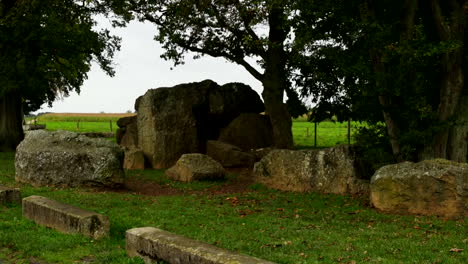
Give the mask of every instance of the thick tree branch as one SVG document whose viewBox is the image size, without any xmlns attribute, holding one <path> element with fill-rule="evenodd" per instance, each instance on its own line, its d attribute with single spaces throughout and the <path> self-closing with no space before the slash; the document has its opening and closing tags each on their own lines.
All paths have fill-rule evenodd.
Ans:
<svg viewBox="0 0 468 264">
<path fill-rule="evenodd" d="M 235 4 L 235 6 L 239 13 L 245 28 L 249 36 L 257 43 L 261 43 L 261 39 L 259 37 L 254 31 L 250 25 L 250 21 L 248 16 L 245 12 L 245 11 L 242 7 L 242 5 L 239 0 L 237 0 Z M 261 59 L 266 59 L 267 53 L 264 49 L 260 46 L 256 48 L 259 54 L 257 54 L 263 58 Z"/>
<path fill-rule="evenodd" d="M 226 52 L 217 51 L 213 50 L 209 50 L 194 46 L 189 45 L 186 43 L 177 43 L 177 45 L 184 49 L 194 52 L 215 57 L 221 57 L 225 58 L 242 66 L 255 78 L 260 81 L 263 79 L 263 74 L 258 71 L 251 65 L 243 59 L 236 58 L 235 56 Z"/>
<path fill-rule="evenodd" d="M 449 28 L 445 25 L 439 0 L 431 0 L 431 7 L 437 33 L 440 39 L 445 41 L 449 39 L 450 37 Z"/>
</svg>

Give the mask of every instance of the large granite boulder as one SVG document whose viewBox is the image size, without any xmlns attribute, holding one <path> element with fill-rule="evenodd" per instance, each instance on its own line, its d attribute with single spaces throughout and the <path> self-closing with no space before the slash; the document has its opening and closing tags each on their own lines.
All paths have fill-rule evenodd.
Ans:
<svg viewBox="0 0 468 264">
<path fill-rule="evenodd" d="M 233 145 L 228 144 L 220 141 L 209 140 L 207 143 L 206 154 L 212 158 L 217 161 L 224 167 L 252 167 L 255 162 L 255 157 L 252 153 L 244 152 L 239 148 Z"/>
<path fill-rule="evenodd" d="M 174 166 L 170 168 L 165 172 L 168 177 L 174 180 L 185 182 L 189 182 L 201 180 L 215 180 L 224 178 L 225 174 L 225 171 L 221 164 L 216 161 L 210 157 L 206 155 L 197 153 L 192 153 L 190 154 L 183 154 Z"/>
<path fill-rule="evenodd" d="M 368 194 L 368 181 L 361 179 L 360 170 L 355 154 L 352 148 L 346 145 L 343 145 L 332 148 L 320 150 L 273 150 L 258 162 L 255 164 L 253 172 L 256 181 L 264 184 L 272 188 L 288 191 L 296 191 L 303 192 L 310 191 L 324 193 L 331 193 L 347 195 L 364 195 Z"/>
<path fill-rule="evenodd" d="M 90 186 L 102 185 L 107 186 L 115 186 L 123 183 L 124 176 L 124 172 L 122 168 L 123 152 L 121 148 L 115 143 L 101 138 L 91 138 L 71 132 L 65 131 L 60 131 L 50 132 L 42 130 L 27 132 L 25 139 L 17 147 L 15 160 L 16 176 L 16 181 L 29 183 L 36 186 L 53 185 L 65 187 L 68 186 L 73 187 L 85 185 Z"/>
<path fill-rule="evenodd" d="M 370 196 L 372 205 L 379 210 L 390 213 L 405 214 L 437 215 L 451 218 L 464 217 L 468 217 L 468 164 L 464 163 L 458 163 L 440 159 L 434 160 L 426 160 L 418 163 L 406 162 L 385 166 L 376 171 L 371 180 L 370 188 L 371 194 Z"/>
<path fill-rule="evenodd" d="M 218 140 L 237 146 L 246 151 L 267 147 L 271 147 L 273 144 L 273 131 L 269 116 L 253 113 L 242 113 L 236 118 L 226 127 L 222 130 Z"/>
<path fill-rule="evenodd" d="M 142 149 L 146 157 L 153 168 L 166 168 L 172 166 L 183 153 L 205 153 L 206 141 L 212 139 L 218 139 L 221 128 L 225 126 L 241 113 L 249 112 L 258 113 L 264 111 L 264 106 L 257 93 L 248 86 L 238 83 L 233 83 L 220 86 L 209 79 L 203 82 L 177 85 L 171 88 L 161 88 L 148 90 L 145 95 L 138 98 L 135 105 L 137 111 L 138 147 Z"/>
</svg>

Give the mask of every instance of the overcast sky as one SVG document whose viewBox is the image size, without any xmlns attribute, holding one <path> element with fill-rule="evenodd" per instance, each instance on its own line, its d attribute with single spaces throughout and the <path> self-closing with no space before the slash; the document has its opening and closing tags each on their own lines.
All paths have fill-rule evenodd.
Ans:
<svg viewBox="0 0 468 264">
<path fill-rule="evenodd" d="M 242 67 L 220 58 L 203 57 L 195 61 L 190 56 L 186 56 L 186 65 L 180 65 L 171 70 L 173 63 L 159 58 L 163 51 L 159 43 L 153 40 L 154 35 L 156 31 L 155 26 L 147 23 L 132 22 L 125 28 L 110 29 L 115 34 L 122 38 L 121 50 L 116 55 L 114 60 L 115 64 L 116 75 L 112 78 L 106 75 L 97 65 L 93 65 L 88 77 L 81 89 L 80 96 L 75 92 L 68 97 L 56 101 L 50 109 L 46 104 L 36 112 L 98 113 L 102 112 L 109 113 L 123 113 L 129 110 L 134 111 L 134 103 L 136 98 L 144 94 L 148 89 L 162 87 L 170 87 L 181 83 L 194 82 L 210 79 L 220 84 L 232 82 L 242 82 L 249 85 L 260 94 L 262 89 L 261 83 L 254 78 Z M 102 21 L 99 25 L 105 25 Z"/>
</svg>

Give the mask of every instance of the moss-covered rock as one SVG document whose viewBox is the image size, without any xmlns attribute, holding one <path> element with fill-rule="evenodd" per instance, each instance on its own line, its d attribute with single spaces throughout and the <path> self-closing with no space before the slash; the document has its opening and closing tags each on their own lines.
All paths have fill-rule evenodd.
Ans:
<svg viewBox="0 0 468 264">
<path fill-rule="evenodd" d="M 323 193 L 332 193 L 349 195 L 364 194 L 368 194 L 368 181 L 362 179 L 356 157 L 354 152 L 350 146 L 343 145 L 332 148 L 320 150 L 273 150 L 254 166 L 253 174 L 257 181 L 275 189 L 291 191 L 311 191 Z"/>
<path fill-rule="evenodd" d="M 406 162 L 385 166 L 376 171 L 371 180 L 371 203 L 379 210 L 391 213 L 406 214 L 437 215 L 452 218 L 464 217 L 468 216 L 468 164 L 464 163 L 459 163 L 441 159 L 427 160 L 418 163 Z"/>
<path fill-rule="evenodd" d="M 201 180 L 211 180 L 222 179 L 225 175 L 225 171 L 221 164 L 207 155 L 196 153 L 189 154 L 183 154 L 173 167 L 169 168 L 166 173 L 171 179 L 184 182 L 189 182 Z"/>
<path fill-rule="evenodd" d="M 67 187 L 75 187 L 83 185 L 94 185 L 114 186 L 123 183 L 124 173 L 122 166 L 123 156 L 123 151 L 116 143 L 100 138 L 91 138 L 68 131 L 57 131 L 51 132 L 40 130 L 28 132 L 25 138 L 17 148 L 15 160 L 16 176 L 16 181 L 29 183 L 36 186 L 53 185 Z"/>
</svg>

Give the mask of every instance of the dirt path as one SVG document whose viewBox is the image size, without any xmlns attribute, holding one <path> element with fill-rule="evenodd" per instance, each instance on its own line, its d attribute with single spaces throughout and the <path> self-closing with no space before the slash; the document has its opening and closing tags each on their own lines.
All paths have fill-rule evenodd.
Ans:
<svg viewBox="0 0 468 264">
<path fill-rule="evenodd" d="M 227 169 L 227 173 L 235 173 L 239 176 L 220 186 L 216 186 L 205 190 L 187 190 L 176 188 L 166 185 L 162 185 L 148 180 L 136 179 L 128 179 L 122 188 L 118 189 L 106 189 L 106 191 L 111 191 L 125 193 L 132 193 L 151 196 L 164 196 L 179 195 L 202 194 L 218 194 L 241 193 L 250 191 L 249 186 L 254 182 L 251 173 L 251 169 L 245 168 Z M 102 188 L 98 188 L 97 191 L 103 190 Z"/>
</svg>

